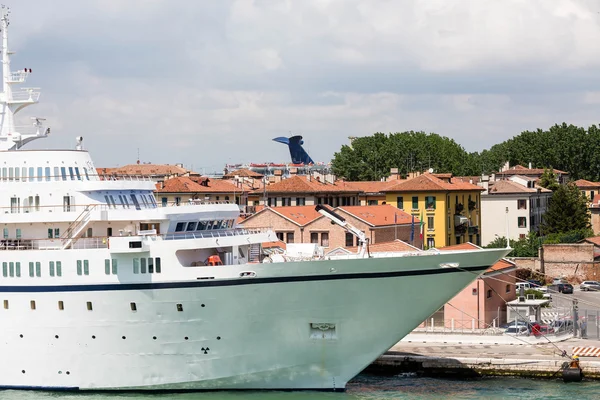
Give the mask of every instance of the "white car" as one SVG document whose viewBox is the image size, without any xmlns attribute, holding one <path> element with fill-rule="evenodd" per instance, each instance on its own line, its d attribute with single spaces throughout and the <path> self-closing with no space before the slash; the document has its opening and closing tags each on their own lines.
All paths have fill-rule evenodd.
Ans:
<svg viewBox="0 0 600 400">
<path fill-rule="evenodd" d="M 539 286 L 534 289 L 543 293 L 543 298 L 546 299 L 552 299 L 552 297 L 548 290 L 548 287 L 546 286 Z"/>
<path fill-rule="evenodd" d="M 523 325 L 518 325 L 516 326 L 513 324 L 506 329 L 504 333 L 505 335 L 520 336 L 527 336 L 529 335 L 529 331 L 527 326 Z"/>
<path fill-rule="evenodd" d="M 580 290 L 585 291 L 591 291 L 589 290 L 595 291 L 599 291 L 600 289 L 600 282 L 596 281 L 585 281 L 580 284 Z"/>
</svg>

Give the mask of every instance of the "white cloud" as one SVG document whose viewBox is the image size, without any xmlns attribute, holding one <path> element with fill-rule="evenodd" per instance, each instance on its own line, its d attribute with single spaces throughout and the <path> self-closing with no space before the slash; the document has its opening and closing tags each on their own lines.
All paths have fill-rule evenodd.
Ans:
<svg viewBox="0 0 600 400">
<path fill-rule="evenodd" d="M 42 86 L 44 104 L 26 109 L 29 115 L 45 115 L 54 127 L 52 138 L 35 146 L 53 145 L 70 146 L 74 136 L 83 134 L 99 165 L 111 166 L 135 161 L 138 147 L 145 162 L 179 162 L 218 169 L 227 162 L 287 159 L 287 149 L 269 139 L 292 132 L 302 134 L 313 158 L 328 162 L 349 136 L 369 135 L 375 131 L 425 130 L 451 137 L 471 151 L 481 150 L 528 129 L 544 128 L 563 121 L 582 125 L 595 123 L 600 85 L 597 71 L 600 66 L 600 11 L 593 0 L 480 0 L 476 1 L 450 0 L 237 0 L 233 1 L 95 0 L 86 2 L 22 0 L 12 8 L 11 47 L 18 51 L 12 66 L 30 66 L 35 70 L 27 86 Z"/>
</svg>

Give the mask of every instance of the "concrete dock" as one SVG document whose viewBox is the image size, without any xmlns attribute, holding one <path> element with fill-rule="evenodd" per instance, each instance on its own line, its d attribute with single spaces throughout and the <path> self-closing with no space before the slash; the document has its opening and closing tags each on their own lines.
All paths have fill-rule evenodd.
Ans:
<svg viewBox="0 0 600 400">
<path fill-rule="evenodd" d="M 571 355 L 574 347 L 600 347 L 600 341 L 575 338 L 569 335 L 551 337 L 551 342 L 544 338 L 537 338 L 530 336 L 517 338 L 501 335 L 486 336 L 478 335 L 410 334 L 373 363 L 366 371 L 381 374 L 416 373 L 420 376 L 437 377 L 469 378 L 485 376 L 509 376 L 535 378 L 561 378 L 562 367 L 570 359 L 561 355 L 563 350 Z M 581 357 L 580 363 L 586 379 L 600 379 L 600 357 Z"/>
</svg>

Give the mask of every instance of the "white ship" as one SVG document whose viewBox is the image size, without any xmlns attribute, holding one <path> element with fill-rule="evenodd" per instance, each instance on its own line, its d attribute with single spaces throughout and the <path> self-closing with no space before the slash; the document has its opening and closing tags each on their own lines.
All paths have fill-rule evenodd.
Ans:
<svg viewBox="0 0 600 400">
<path fill-rule="evenodd" d="M 37 103 L 40 93 L 37 89 L 18 90 L 32 70 L 27 68 L 11 73 L 8 46 L 6 9 L 1 10 L 3 82 L 0 140 L 0 264 L 0 388 L 60 390 L 160 390 L 283 389 L 343 390 L 347 382 L 507 252 L 503 249 L 468 252 L 386 254 L 376 259 L 364 252 L 342 259 L 323 259 L 318 248 L 306 256 L 275 255 L 266 262 L 260 259 L 261 243 L 277 240 L 272 231 L 235 228 L 239 210 L 235 204 L 219 203 L 159 207 L 153 197 L 154 183 L 148 180 L 102 179 L 79 138 L 75 150 L 25 150 L 26 143 L 50 134 L 37 117 L 29 127 L 15 127 L 14 115 L 26 106 Z"/>
</svg>

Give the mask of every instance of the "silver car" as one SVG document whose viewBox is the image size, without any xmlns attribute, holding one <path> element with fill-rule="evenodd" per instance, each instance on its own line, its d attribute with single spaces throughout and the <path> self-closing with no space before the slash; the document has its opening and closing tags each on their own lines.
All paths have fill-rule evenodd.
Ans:
<svg viewBox="0 0 600 400">
<path fill-rule="evenodd" d="M 596 281 L 585 281 L 580 284 L 580 290 L 585 291 L 591 291 L 589 290 L 596 291 L 600 291 L 600 282 Z"/>
</svg>

